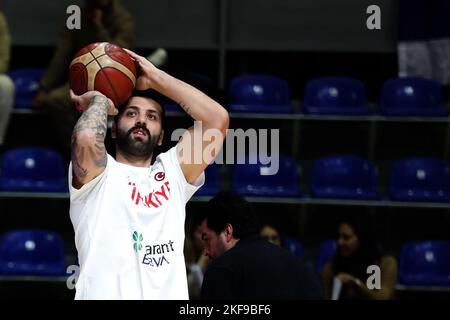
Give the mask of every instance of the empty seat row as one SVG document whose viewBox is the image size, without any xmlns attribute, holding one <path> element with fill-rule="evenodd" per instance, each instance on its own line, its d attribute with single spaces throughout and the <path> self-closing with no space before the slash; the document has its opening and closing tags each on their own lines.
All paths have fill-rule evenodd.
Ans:
<svg viewBox="0 0 450 320">
<path fill-rule="evenodd" d="M 441 85 L 434 81 L 423 78 L 413 77 L 390 79 L 384 82 L 379 99 L 379 111 L 385 116 L 447 116 L 448 112 L 444 106 Z M 304 99 L 302 111 L 306 114 L 317 115 L 369 115 L 371 111 L 368 104 L 365 87 L 362 81 L 347 77 L 323 77 L 309 80 L 304 89 Z M 230 83 L 229 92 L 235 101 L 228 107 L 231 112 L 282 113 L 292 113 L 294 109 L 291 102 L 290 88 L 286 80 L 273 76 L 256 74 L 258 75 L 244 75 L 233 78 Z M 12 71 L 10 75 L 16 87 L 15 108 L 26 108 L 31 106 L 31 102 L 38 91 L 38 84 L 44 72 L 44 69 L 23 69 Z M 176 105 L 168 104 L 167 109 L 171 111 L 180 110 Z"/>
<path fill-rule="evenodd" d="M 383 115 L 390 116 L 448 116 L 448 112 L 444 106 L 441 85 L 435 81 L 417 77 L 406 77 L 402 78 L 390 79 L 384 82 L 379 99 L 379 110 Z M 371 111 L 367 100 L 365 87 L 362 81 L 347 77 L 324 77 L 309 80 L 304 89 L 303 113 L 314 115 L 370 115 Z M 235 102 L 229 106 L 229 110 L 233 112 L 284 113 L 291 113 L 295 110 L 292 106 L 288 82 L 280 78 L 266 75 L 245 75 L 234 78 L 231 82 L 229 91 Z"/>
<path fill-rule="evenodd" d="M 1 159 L 0 174 L 0 191 L 67 192 L 68 188 L 63 159 L 59 153 L 45 148 L 37 147 L 12 149 L 5 152 Z M 376 168 L 370 161 L 353 155 L 338 156 L 322 158 L 315 161 L 311 173 L 311 196 L 315 198 L 356 199 L 372 200 L 382 198 L 377 189 Z M 389 188 L 389 195 L 392 200 L 404 201 L 450 202 L 450 164 L 440 160 L 431 158 L 408 158 L 396 162 L 391 169 Z M 244 196 L 283 197 L 301 197 L 299 167 L 295 159 L 280 155 L 278 168 L 277 172 L 271 172 L 271 165 L 263 165 L 255 155 L 254 164 L 250 164 L 250 155 L 245 159 L 244 164 L 237 164 L 233 166 L 232 190 Z M 206 184 L 198 191 L 197 195 L 213 195 L 221 190 L 221 181 L 217 166 L 213 164 L 206 169 Z"/>
<path fill-rule="evenodd" d="M 345 199 L 368 200 L 383 199 L 377 189 L 376 168 L 370 161 L 353 155 L 343 155 L 318 159 L 314 162 L 311 174 L 311 197 L 325 199 Z M 389 185 L 389 199 L 396 201 L 445 202 L 450 202 L 450 164 L 441 160 L 430 158 L 409 158 L 395 162 L 391 169 Z M 269 170 L 269 166 L 260 163 L 252 164 L 237 164 L 233 166 L 232 190 L 244 196 L 283 197 L 301 197 L 306 195 L 302 193 L 299 186 L 300 178 L 299 167 L 295 160 L 285 156 L 280 156 L 278 173 L 271 175 L 260 174 Z M 220 188 L 217 169 L 214 165 L 207 168 L 205 188 L 199 190 L 199 195 L 211 195 L 216 193 Z"/>
</svg>

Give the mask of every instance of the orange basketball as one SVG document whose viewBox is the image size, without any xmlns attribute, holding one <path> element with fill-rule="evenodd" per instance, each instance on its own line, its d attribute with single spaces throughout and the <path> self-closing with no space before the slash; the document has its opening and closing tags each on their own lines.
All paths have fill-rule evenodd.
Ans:
<svg viewBox="0 0 450 320">
<path fill-rule="evenodd" d="M 112 100 L 114 104 L 117 108 L 127 101 L 134 90 L 137 76 L 135 63 L 129 55 L 120 47 L 110 43 L 105 42 L 101 43 L 94 43 L 87 46 L 80 50 L 70 64 L 69 75 L 69 85 L 76 95 L 81 95 L 85 92 L 95 90 L 100 92 Z"/>
</svg>

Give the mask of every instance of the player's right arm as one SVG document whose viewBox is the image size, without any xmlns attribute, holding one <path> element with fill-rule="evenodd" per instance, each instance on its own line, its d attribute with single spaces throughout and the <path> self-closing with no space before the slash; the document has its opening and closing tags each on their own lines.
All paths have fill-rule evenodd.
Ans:
<svg viewBox="0 0 450 320">
<path fill-rule="evenodd" d="M 77 109 L 83 113 L 77 122 L 72 133 L 71 148 L 72 171 L 73 177 L 72 183 L 73 187 L 78 189 L 92 180 L 103 172 L 106 167 L 107 161 L 107 157 L 106 148 L 104 142 L 107 131 L 107 119 L 108 115 L 116 115 L 118 112 L 111 100 L 100 93 L 95 91 L 88 92 L 80 96 L 76 96 L 71 90 L 71 98 Z"/>
</svg>

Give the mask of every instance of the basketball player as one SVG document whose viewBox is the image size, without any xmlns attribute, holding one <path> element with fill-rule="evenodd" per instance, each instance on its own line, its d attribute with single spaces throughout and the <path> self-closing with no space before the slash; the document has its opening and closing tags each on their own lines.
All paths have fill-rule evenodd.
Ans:
<svg viewBox="0 0 450 320">
<path fill-rule="evenodd" d="M 109 99 L 97 92 L 88 92 L 78 97 L 71 92 L 72 100 L 77 108 L 84 111 L 74 128 L 72 138 L 72 160 L 69 169 L 70 197 L 70 216 L 74 229 L 80 267 L 80 272 L 76 287 L 76 299 L 189 299 L 183 250 L 184 240 L 185 204 L 204 182 L 204 170 L 220 150 L 228 127 L 229 119 L 225 109 L 202 92 L 158 69 L 143 57 L 128 51 L 135 60 L 140 70 L 135 92 L 124 107 L 119 112 Z M 164 131 L 162 127 L 163 107 L 159 102 L 158 93 L 177 102 L 195 121 L 202 121 L 202 127 L 195 126 L 187 130 L 175 147 L 159 155 L 151 165 L 155 147 L 161 145 Z M 116 141 L 116 159 L 106 153 L 104 141 L 107 130 L 107 115 L 117 115 L 111 132 Z M 222 137 L 211 142 L 196 143 L 191 138 L 209 129 L 217 129 Z M 189 149 L 202 160 L 198 163 L 187 161 L 184 152 Z M 203 151 L 207 148 L 214 151 L 203 156 Z"/>
</svg>

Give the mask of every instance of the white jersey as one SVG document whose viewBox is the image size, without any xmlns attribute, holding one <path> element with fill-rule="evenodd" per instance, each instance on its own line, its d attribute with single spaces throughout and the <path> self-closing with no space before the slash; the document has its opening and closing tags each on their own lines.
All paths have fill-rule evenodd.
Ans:
<svg viewBox="0 0 450 320">
<path fill-rule="evenodd" d="M 160 154 L 150 168 L 143 168 L 122 164 L 109 155 L 106 168 L 103 173 L 78 190 L 72 187 L 72 166 L 69 166 L 70 216 L 75 232 L 75 240 L 80 268 L 79 277 L 76 284 L 76 299 L 188 299 L 187 278 L 183 251 L 184 243 L 185 204 L 204 182 L 204 172 L 192 186 L 186 181 L 178 161 L 175 146 L 167 152 Z"/>
</svg>

